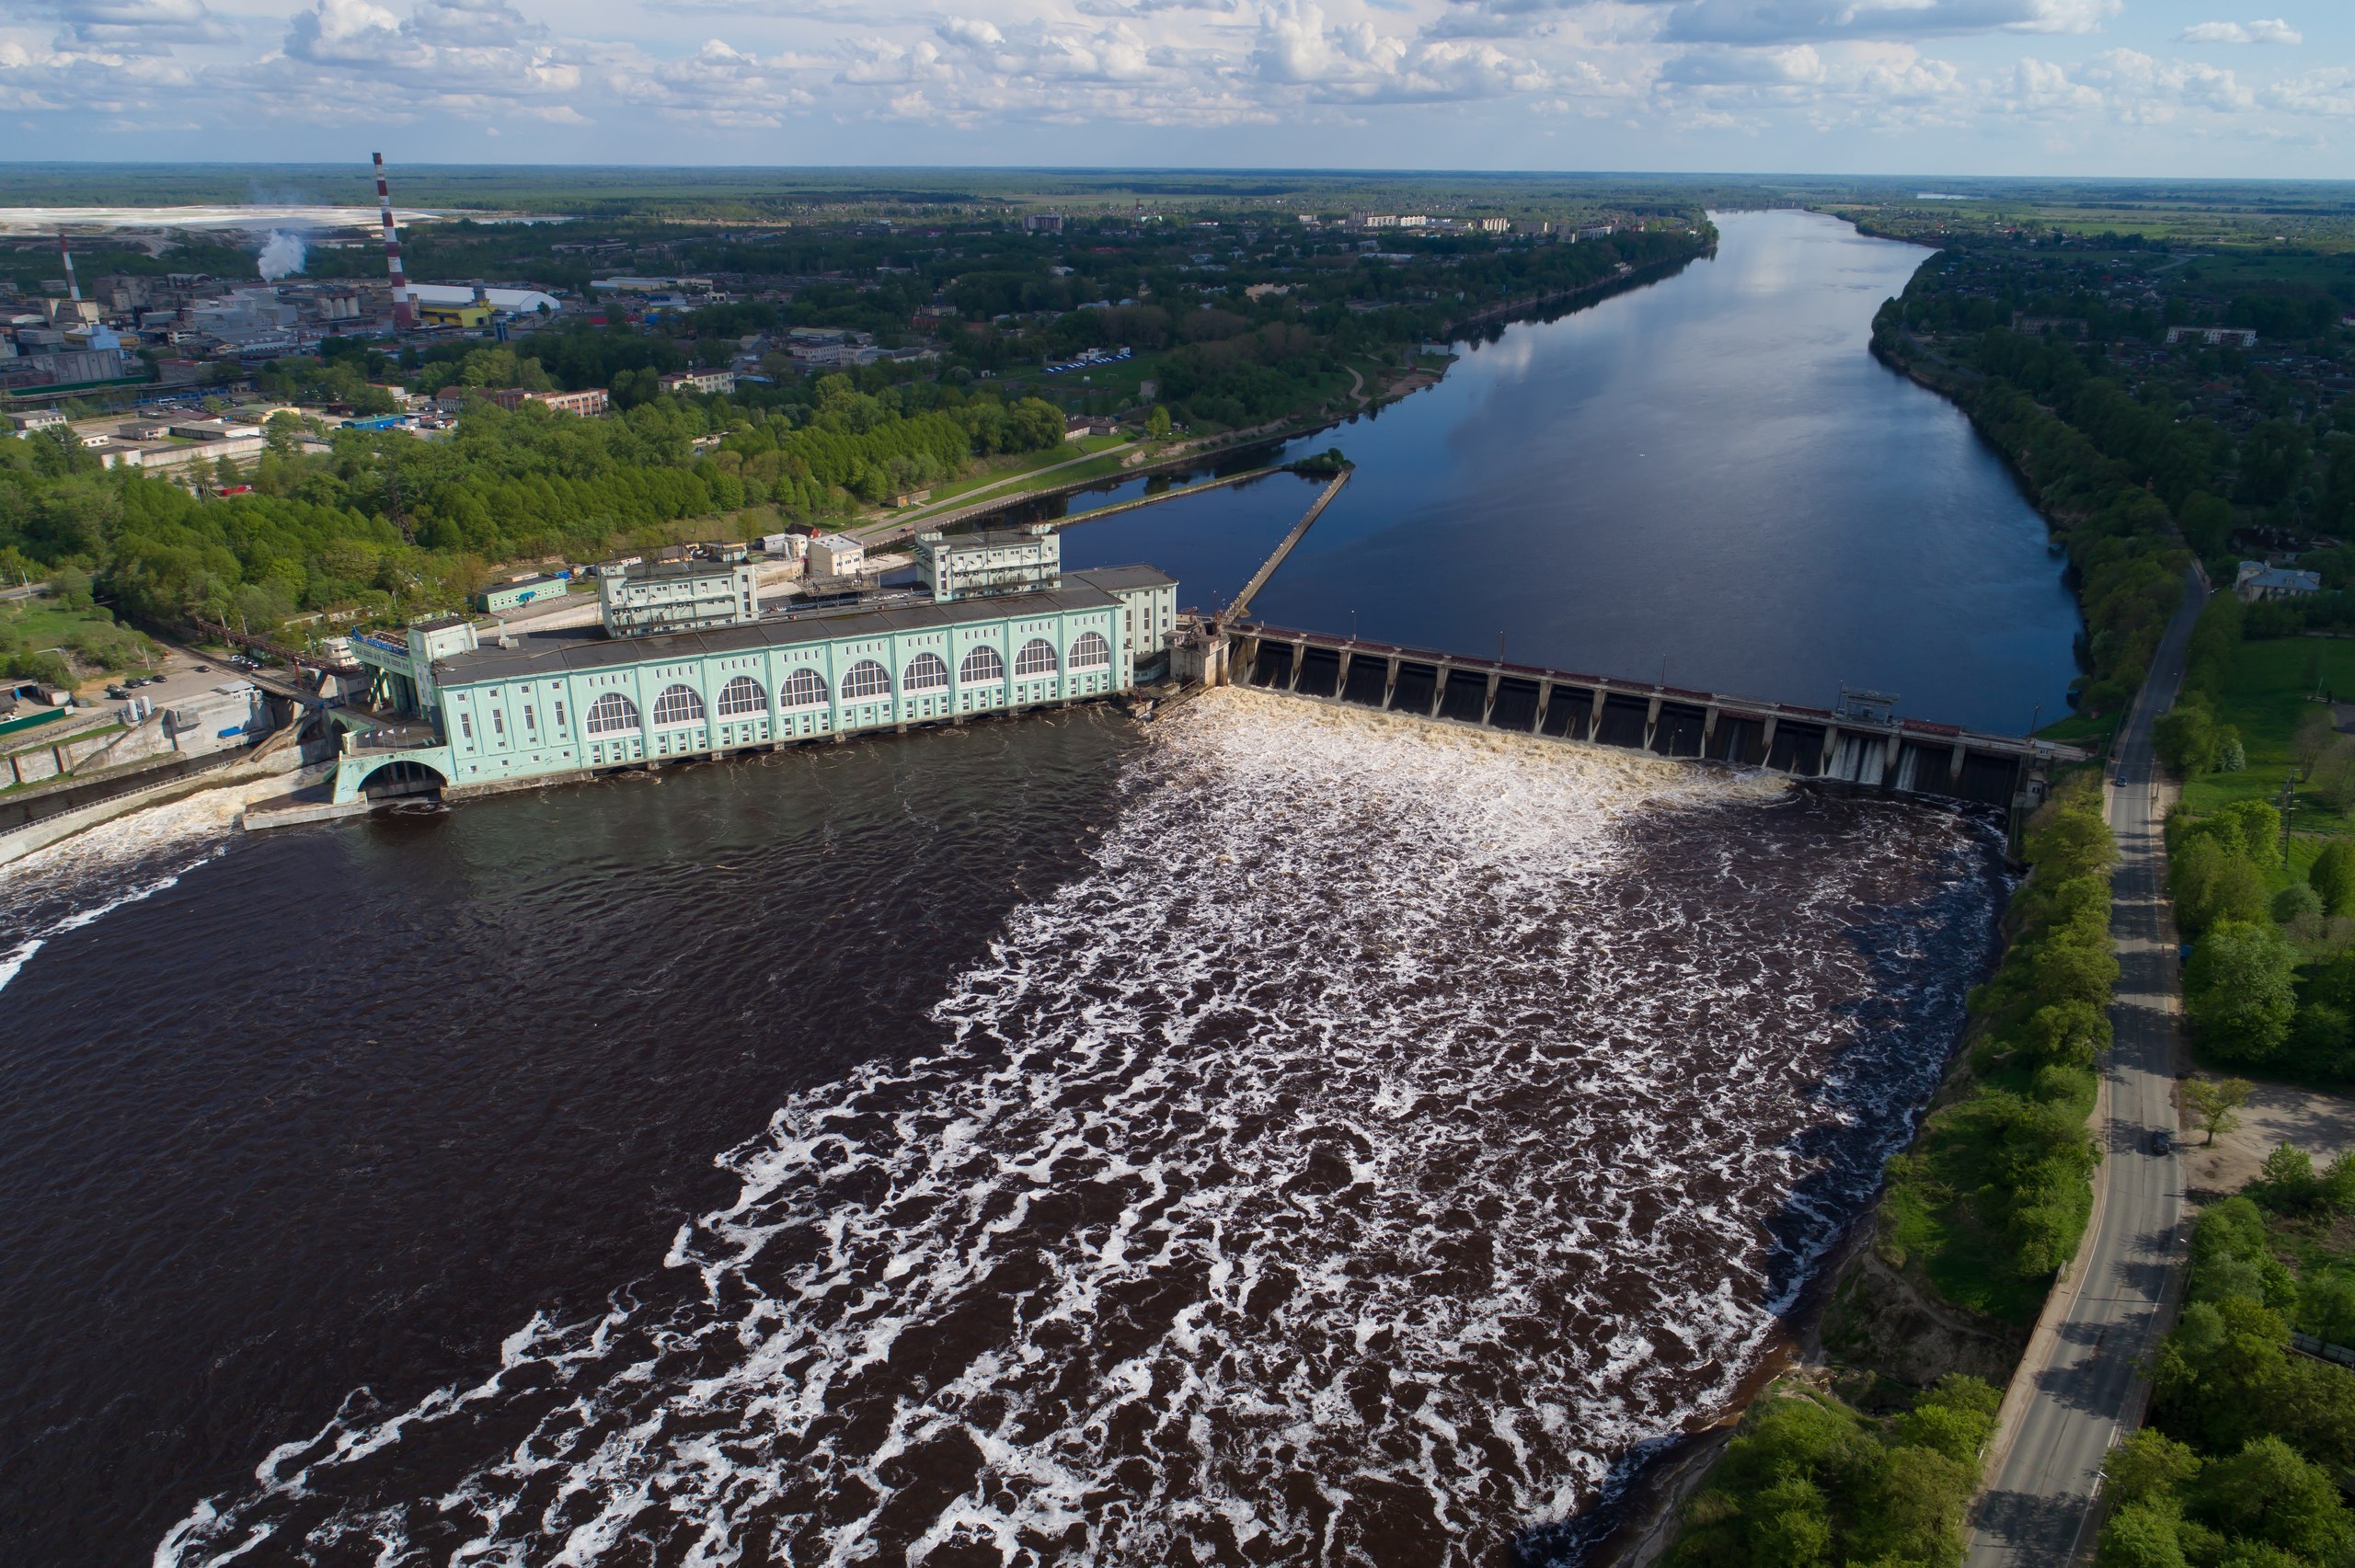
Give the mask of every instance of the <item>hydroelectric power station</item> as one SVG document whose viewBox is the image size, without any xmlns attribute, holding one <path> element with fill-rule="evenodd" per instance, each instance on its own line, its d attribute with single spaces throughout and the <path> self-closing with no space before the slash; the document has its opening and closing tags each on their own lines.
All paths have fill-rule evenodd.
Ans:
<svg viewBox="0 0 2355 1568">
<path fill-rule="evenodd" d="M 1149 567 L 1063 573 L 1058 535 L 1045 528 L 917 540 L 918 567 L 926 592 L 764 617 L 748 567 L 703 560 L 606 567 L 601 575 L 601 625 L 479 642 L 472 623 L 452 617 L 408 627 L 405 636 L 355 635 L 351 650 L 371 673 L 373 704 L 408 721 L 344 737 L 331 795 L 335 807 L 431 792 L 450 800 L 597 773 L 1111 696 L 1161 675 L 1160 653 L 1176 626 L 1175 581 Z"/>
<path fill-rule="evenodd" d="M 1304 699 L 1547 738 L 1771 771 L 1846 792 L 1947 799 L 2020 814 L 2042 802 L 2053 767 L 2086 758 L 2073 747 L 1897 716 L 1893 695 L 1844 689 L 1837 707 L 1823 708 L 1584 674 L 1267 625 L 1249 616 L 1249 603 L 1350 477 L 1334 477 L 1233 602 L 1218 614 L 1178 613 L 1174 579 L 1144 565 L 1065 573 L 1054 525 L 914 539 L 920 589 L 764 614 L 752 568 L 722 559 L 615 564 L 599 569 L 599 624 L 480 641 L 474 623 L 454 616 L 350 639 L 382 724 L 343 735 L 327 798 L 261 813 L 253 825 L 316 819 L 414 795 L 453 800 L 597 773 L 1125 695 L 1167 681 L 1175 690 L 1235 683 Z"/>
</svg>

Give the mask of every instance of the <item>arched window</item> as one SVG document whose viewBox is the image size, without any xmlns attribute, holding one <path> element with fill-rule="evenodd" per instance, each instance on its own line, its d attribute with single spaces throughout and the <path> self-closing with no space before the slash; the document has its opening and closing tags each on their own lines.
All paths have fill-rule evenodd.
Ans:
<svg viewBox="0 0 2355 1568">
<path fill-rule="evenodd" d="M 823 677 L 814 669 L 804 667 L 795 670 L 784 685 L 780 698 L 782 707 L 792 708 L 823 705 L 829 699 L 829 688 Z"/>
<path fill-rule="evenodd" d="M 1002 658 L 994 648 L 987 646 L 981 646 L 971 649 L 960 663 L 959 681 L 965 684 L 979 684 L 1001 681 L 1005 679 L 1005 665 Z"/>
<path fill-rule="evenodd" d="M 945 662 L 934 654 L 922 653 L 909 662 L 903 673 L 902 691 L 911 692 L 944 689 L 949 684 L 949 672 Z"/>
<path fill-rule="evenodd" d="M 660 727 L 693 723 L 701 720 L 705 715 L 704 704 L 698 694 L 684 685 L 673 685 L 663 692 L 658 699 L 653 713 L 655 727 Z"/>
<path fill-rule="evenodd" d="M 748 677 L 739 676 L 729 681 L 722 689 L 718 698 L 717 708 L 718 715 L 724 718 L 737 715 L 762 713 L 766 707 L 765 693 L 758 682 Z"/>
<path fill-rule="evenodd" d="M 1087 632 L 1073 642 L 1069 658 L 1069 668 L 1075 670 L 1101 668 L 1111 664 L 1111 652 L 1108 640 L 1097 632 Z"/>
<path fill-rule="evenodd" d="M 867 700 L 880 696 L 889 696 L 890 690 L 890 675 L 883 666 L 872 660 L 866 660 L 854 665 L 843 679 L 842 694 L 845 702 Z"/>
<path fill-rule="evenodd" d="M 1015 673 L 1017 678 L 1054 674 L 1058 668 L 1057 657 L 1051 644 L 1043 639 L 1032 639 L 1018 651 L 1015 666 Z"/>
<path fill-rule="evenodd" d="M 585 732 L 590 736 L 638 729 L 641 724 L 638 709 L 624 693 L 609 692 L 598 697 L 588 711 L 584 722 Z"/>
</svg>

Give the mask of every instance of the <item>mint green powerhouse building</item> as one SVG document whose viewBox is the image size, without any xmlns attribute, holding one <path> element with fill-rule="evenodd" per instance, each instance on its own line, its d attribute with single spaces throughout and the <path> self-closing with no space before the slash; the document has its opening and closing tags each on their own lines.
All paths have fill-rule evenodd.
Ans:
<svg viewBox="0 0 2355 1568">
<path fill-rule="evenodd" d="M 447 799 L 633 766 L 1098 698 L 1131 690 L 1140 659 L 1158 658 L 1165 637 L 1137 629 L 1166 626 L 1174 612 L 1175 582 L 1149 567 L 1062 574 L 1034 591 L 764 618 L 684 633 L 614 637 L 594 627 L 527 635 L 443 650 L 454 627 L 443 622 L 433 656 L 416 635 L 404 646 L 387 638 L 354 637 L 353 653 L 375 669 L 380 691 L 413 693 L 431 726 L 390 732 L 383 745 L 355 736 L 337 765 L 335 801 L 440 790 Z"/>
</svg>

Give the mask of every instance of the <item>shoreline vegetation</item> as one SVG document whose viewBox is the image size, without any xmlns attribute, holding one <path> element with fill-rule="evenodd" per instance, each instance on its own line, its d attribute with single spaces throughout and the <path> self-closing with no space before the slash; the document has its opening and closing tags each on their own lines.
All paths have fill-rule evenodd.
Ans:
<svg viewBox="0 0 2355 1568">
<path fill-rule="evenodd" d="M 1715 247 L 1700 202 L 1755 206 L 1760 196 L 1664 181 L 1637 225 L 1598 244 L 1508 246 L 1468 238 L 1416 240 L 1411 256 L 1281 254 L 1272 213 L 1225 212 L 1149 235 L 1102 217 L 1069 238 L 1024 235 L 1017 218 L 1045 204 L 1009 194 L 935 216 L 924 245 L 874 231 L 849 191 L 831 222 L 752 237 L 666 228 L 654 208 L 601 214 L 664 269 L 793 277 L 786 295 L 386 354 L 355 338 L 256 372 L 264 397 L 372 411 L 394 378 L 413 390 L 611 387 L 615 416 L 592 421 L 469 398 L 446 439 L 334 429 L 281 413 L 258 459 L 201 465 L 195 490 L 98 464 L 68 438 L 0 441 L 0 572 L 77 583 L 131 624 L 348 624 L 412 617 L 464 600 L 500 570 L 558 557 L 800 524 L 839 528 L 927 515 L 873 508 L 913 488 L 1019 504 L 1066 484 L 1120 477 L 1144 442 L 1064 439 L 1073 415 L 1127 418 L 1162 455 L 1199 461 L 1318 429 L 1439 380 L 1447 365 L 1426 343 L 1666 277 Z M 2226 582 L 2240 554 L 2302 543 L 2326 589 L 2306 602 L 2212 610 L 2196 635 L 2185 718 L 2160 740 L 2188 786 L 2169 839 L 2178 906 L 2213 909 L 2188 989 L 2201 1053 L 2340 1083 L 2355 1072 L 2355 852 L 2324 864 L 2355 822 L 2355 755 L 2304 724 L 2318 694 L 2355 694 L 2355 642 L 2320 644 L 2354 627 L 2355 498 L 2355 399 L 2325 392 L 2349 354 L 2355 261 L 2328 214 L 2250 214 L 2186 198 L 2160 217 L 2033 192 L 1928 207 L 1794 193 L 1869 233 L 1936 248 L 1873 322 L 1872 353 L 1958 407 L 2005 457 L 2049 527 L 2085 618 L 2074 712 L 2041 733 L 2103 745 L 2133 696 L 2195 560 Z M 1959 1562 L 1966 1471 L 1993 1432 L 1993 1395 L 2085 1227 L 2096 1153 L 2085 1133 L 2112 981 L 2098 778 L 2080 773 L 2031 822 L 2002 951 L 1943 1082 L 1849 1256 L 1809 1299 L 1822 1318 L 1803 1369 L 1767 1382 L 1685 1509 L 1672 1562 Z M 2207 1372 L 2162 1382 L 2161 1417 L 2193 1457 L 2147 1445 L 2119 1476 L 2112 1565 L 2221 1562 L 2229 1524 L 2214 1492 L 2258 1439 L 2191 1425 Z M 729 396 L 665 392 L 664 372 L 729 362 L 747 338 L 779 343 L 796 326 L 845 326 L 902 347 L 918 315 L 946 313 L 938 359 L 804 374 L 787 363 Z M 2259 1253 L 2306 1243 L 2236 1216 L 2229 1238 L 2194 1244 L 2247 1266 L 2211 1290 L 2226 1336 L 2171 1343 L 2185 1357 L 2246 1343 L 2263 1369 L 2292 1363 L 2272 1326 L 2225 1304 L 2236 1288 L 2285 1322 L 2324 1321 L 2279 1288 Z M 463 222 L 419 233 L 412 275 L 512 275 L 511 253 L 549 236 Z M 2308 1230 L 2337 1224 L 2348 1176 L 2284 1161 L 2268 1187 Z M 2171 337 L 2175 327 L 2256 332 L 2280 357 Z M 315 268 L 366 275 L 368 247 L 324 246 Z M 84 266 L 158 274 L 179 258 L 98 255 Z M 2304 1463 L 2355 1464 L 2302 1431 L 2282 1436 Z M 2269 1371 L 2225 1397 L 2263 1402 L 2288 1386 Z M 13 672 L 50 672 L 31 647 L 0 647 Z M 2266 1474 L 2294 1492 L 2303 1474 L 2267 1449 Z M 2258 811 L 2280 783 L 2300 827 Z M 1118 364 L 1076 358 L 1118 344 L 1144 346 Z M 1620 1503 L 1630 1513 L 1654 1478 L 1639 1473 Z"/>
<path fill-rule="evenodd" d="M 973 505 L 993 509 L 1165 462 L 1198 462 L 1313 432 L 1438 381 L 1453 356 L 1428 350 L 1462 332 L 1500 335 L 1504 319 L 1580 307 L 1671 273 L 1715 246 L 1706 219 L 1688 212 L 1629 223 L 1582 242 L 1454 232 L 1381 243 L 1413 247 L 1373 255 L 1323 230 L 1281 234 L 1229 214 L 1150 228 L 1120 216 L 1034 235 L 998 215 L 925 243 L 862 226 L 761 237 L 762 260 L 794 286 L 682 310 L 550 322 L 502 342 L 454 335 L 388 354 L 369 339 L 329 338 L 316 357 L 275 360 L 253 372 L 258 406 L 224 385 L 218 410 L 268 409 L 267 449 L 253 457 L 197 461 L 188 485 L 111 468 L 63 427 L 0 443 L 0 574 L 16 582 L 77 571 L 124 621 L 167 630 L 229 624 L 279 642 L 459 609 L 503 574 L 697 540 L 741 539 L 790 527 L 890 530 Z M 812 371 L 783 351 L 807 323 L 863 335 L 899 354 L 921 321 L 936 346 L 875 363 Z M 419 433 L 338 428 L 310 409 L 390 412 L 395 381 L 409 395 L 455 397 L 455 429 Z M 505 246 L 551 244 L 535 231 L 476 234 L 464 224 L 419 237 L 419 276 Z M 588 418 L 492 402 L 491 392 L 609 390 L 611 417 Z M 678 259 L 750 266 L 747 241 L 707 235 L 664 241 Z M 661 383 L 669 372 L 733 362 L 744 375 L 732 392 L 703 395 Z M 46 648 L 0 647 L 8 673 L 62 681 L 78 670 Z M 316 246 L 313 275 L 363 274 L 368 249 Z"/>
<path fill-rule="evenodd" d="M 2194 561 L 2226 586 L 2248 555 L 2315 569 L 2321 591 L 2249 605 L 2220 591 L 2196 624 L 2179 704 L 2157 732 L 2160 757 L 2186 784 L 2167 826 L 2170 898 L 2195 944 L 2185 975 L 2187 1013 L 2200 1060 L 2344 1089 L 2355 1065 L 2355 738 L 2338 734 L 2326 700 L 2354 692 L 2355 550 L 2355 399 L 2334 389 L 2355 357 L 2341 312 L 2355 303 L 2355 255 L 2345 234 L 2270 236 L 2273 221 L 2187 202 L 2121 235 L 2117 209 L 2085 214 L 2020 200 L 1843 211 L 1864 232 L 1935 247 L 1907 288 L 1875 316 L 1875 357 L 1956 406 L 2002 454 L 2048 525 L 2085 616 L 2073 713 L 2040 733 L 2105 750 L 2139 686 Z M 2094 1059 L 2108 1041 L 2108 845 L 2095 775 L 2067 782 L 2032 835 L 1997 977 L 1974 995 L 1967 1039 L 1911 1149 L 1894 1159 L 1869 1230 L 1826 1292 L 1817 1360 L 1768 1390 L 1689 1502 L 1669 1562 L 1960 1563 L 1959 1514 L 1921 1551 L 1884 1558 L 1837 1453 L 1898 1441 L 1893 1415 L 1970 1373 L 2006 1382 L 2053 1278 L 2082 1236 L 2096 1151 L 2085 1136 Z M 2275 1210 L 2264 1224 L 2246 1198 L 2210 1208 L 2192 1244 L 2191 1302 L 2157 1365 L 2153 1425 L 2113 1454 L 2102 1568 L 2340 1562 L 2355 1538 L 2337 1492 L 2355 1468 L 2355 1374 L 2293 1355 L 2287 1324 L 2355 1333 L 2333 1306 L 2355 1277 L 2343 1219 L 2355 1209 L 2355 1160 L 2328 1167 L 2285 1148 L 2269 1160 L 2257 1195 Z M 2183 1098 L 2211 1131 L 2230 1127 L 2246 1083 L 2193 1079 Z M 2300 1249 L 2328 1252 L 2311 1288 L 2282 1283 Z"/>
<path fill-rule="evenodd" d="M 1661 1478 L 1690 1496 L 1658 1500 L 1674 1525 L 1644 1530 L 1615 1561 L 1660 1561 L 1674 1568 L 1733 1568 L 1751 1563 L 1959 1563 L 1967 1513 L 2005 1387 L 2059 1270 L 2074 1255 L 2092 1206 L 2091 1178 L 2100 1155 L 2085 1127 L 2096 1102 L 2095 1060 L 2110 1038 L 2106 1012 L 2118 970 L 2108 942 L 2108 869 L 2116 858 L 2096 773 L 2079 769 L 2032 818 L 2023 843 L 2029 868 L 2002 917 L 2005 948 L 1989 979 L 1971 993 L 1967 1030 L 1913 1141 L 1890 1162 L 1888 1185 L 1845 1254 L 1810 1295 L 1821 1314 L 1793 1368 L 1767 1381 L 1745 1411 L 1701 1446 L 1731 1436 L 1719 1458 Z"/>
</svg>

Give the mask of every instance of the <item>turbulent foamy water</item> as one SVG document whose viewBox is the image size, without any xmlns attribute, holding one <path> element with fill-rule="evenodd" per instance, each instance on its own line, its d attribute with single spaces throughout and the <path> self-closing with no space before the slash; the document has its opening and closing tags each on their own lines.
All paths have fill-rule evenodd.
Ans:
<svg viewBox="0 0 2355 1568">
<path fill-rule="evenodd" d="M 327 1428 L 270 1453 L 248 1492 L 202 1505 L 157 1550 L 158 1565 L 251 1560 L 364 1562 L 1477 1563 L 1579 1512 L 1636 1448 L 1730 1400 L 1821 1249 L 1853 1215 L 1935 1079 L 1985 944 L 1995 883 L 1979 831 L 1943 815 L 1837 801 L 1651 760 L 1221 692 L 1171 716 L 1132 772 L 1092 871 L 1016 913 L 989 959 L 960 975 L 936 1006 L 937 1049 L 801 1093 L 720 1162 L 741 1182 L 734 1203 L 648 1241 L 649 1273 L 590 1321 L 521 1323 L 482 1378 L 392 1410 L 358 1392 Z"/>
<path fill-rule="evenodd" d="M 0 866 L 0 898 L 6 899 L 7 914 L 0 923 L 0 990 L 6 987 L 49 941 L 89 925 L 114 910 L 176 887 L 184 875 L 225 852 L 239 812 L 253 800 L 284 793 L 302 779 L 282 776 L 206 790 L 170 803 L 128 814 Z"/>
</svg>

